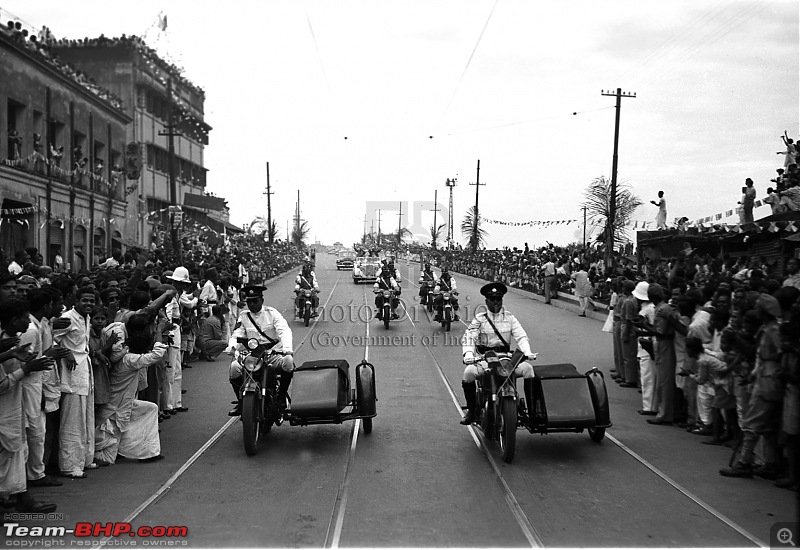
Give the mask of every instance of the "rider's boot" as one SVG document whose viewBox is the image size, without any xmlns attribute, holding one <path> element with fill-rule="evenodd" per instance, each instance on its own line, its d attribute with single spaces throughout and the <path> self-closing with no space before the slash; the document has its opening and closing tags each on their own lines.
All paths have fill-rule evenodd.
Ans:
<svg viewBox="0 0 800 550">
<path fill-rule="evenodd" d="M 240 416 L 242 413 L 242 402 L 241 393 L 242 383 L 241 379 L 231 379 L 230 383 L 233 389 L 237 399 L 237 403 L 235 407 L 227 414 L 230 416 Z"/>
<path fill-rule="evenodd" d="M 534 394 L 534 378 L 526 378 L 523 383 L 524 389 L 524 395 L 526 403 L 528 418 L 529 427 L 533 427 L 534 406 L 534 402 L 533 398 Z"/>
<path fill-rule="evenodd" d="M 288 389 L 291 383 L 293 376 L 293 372 L 282 371 L 281 374 L 280 383 L 278 391 L 278 406 L 282 413 L 286 408 L 288 400 Z"/>
<path fill-rule="evenodd" d="M 399 319 L 399 315 L 393 309 L 392 314 L 392 319 L 397 320 L 395 319 Z"/>
<path fill-rule="evenodd" d="M 467 405 L 467 415 L 461 420 L 460 424 L 465 425 L 469 425 L 476 421 L 477 410 L 476 391 L 477 389 L 476 382 L 468 382 L 462 381 L 462 387 Z"/>
</svg>

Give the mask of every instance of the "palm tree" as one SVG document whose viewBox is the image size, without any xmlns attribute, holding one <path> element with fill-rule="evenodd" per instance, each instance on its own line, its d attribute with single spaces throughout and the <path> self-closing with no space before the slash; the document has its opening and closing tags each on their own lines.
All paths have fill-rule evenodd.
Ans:
<svg viewBox="0 0 800 550">
<path fill-rule="evenodd" d="M 630 241 L 626 228 L 637 208 L 644 203 L 631 190 L 627 182 L 618 183 L 616 190 L 616 207 L 614 223 L 609 235 L 609 222 L 612 196 L 611 189 L 611 181 L 607 180 L 603 175 L 593 181 L 585 192 L 585 201 L 581 206 L 586 208 L 588 222 L 605 227 L 604 232 L 607 244 L 610 242 L 609 236 L 613 237 L 613 243 L 620 242 L 626 243 Z M 611 262 L 613 257 L 613 247 L 606 246 L 605 257 L 606 266 L 612 266 Z"/>
<path fill-rule="evenodd" d="M 308 236 L 310 232 L 310 228 L 307 221 L 303 221 L 299 226 L 297 225 L 292 229 L 291 238 L 291 242 L 300 248 L 304 248 L 304 241 Z"/>
<path fill-rule="evenodd" d="M 437 246 L 437 242 L 441 235 L 442 230 L 446 224 L 442 223 L 437 227 L 432 224 L 429 229 L 431 237 L 431 248 L 436 250 Z"/>
<path fill-rule="evenodd" d="M 272 220 L 272 226 L 265 229 L 264 235 L 271 245 L 277 238 L 278 234 L 278 225 L 276 220 Z"/>
<path fill-rule="evenodd" d="M 467 211 L 462 221 L 461 226 L 462 234 L 467 240 L 468 244 L 468 248 L 471 252 L 475 252 L 481 245 L 485 245 L 486 239 L 488 236 L 488 232 L 482 228 L 480 219 L 476 220 L 476 206 L 471 206 Z"/>
<path fill-rule="evenodd" d="M 403 240 L 406 236 L 413 237 L 413 233 L 407 228 L 399 228 L 396 232 L 392 233 L 392 240 L 395 245 L 399 248 L 402 244 Z"/>
</svg>

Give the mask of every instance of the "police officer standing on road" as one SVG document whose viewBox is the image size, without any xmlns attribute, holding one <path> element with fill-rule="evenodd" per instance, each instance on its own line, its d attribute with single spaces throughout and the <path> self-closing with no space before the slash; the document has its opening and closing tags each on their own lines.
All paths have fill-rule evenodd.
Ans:
<svg viewBox="0 0 800 550">
<path fill-rule="evenodd" d="M 461 421 L 461 425 L 469 425 L 476 420 L 478 405 L 476 401 L 476 378 L 486 372 L 485 364 L 473 363 L 476 351 L 481 354 L 491 351 L 506 353 L 511 352 L 509 342 L 513 338 L 519 351 L 523 353 L 527 359 L 534 359 L 526 332 L 514 315 L 503 308 L 503 297 L 507 292 L 507 288 L 503 283 L 493 282 L 483 286 L 480 291 L 485 298 L 486 310 L 477 312 L 462 338 L 463 361 L 467 366 L 464 371 L 462 385 L 468 409 L 467 415 Z M 529 408 L 533 403 L 533 389 L 534 369 L 530 363 L 523 361 L 515 368 L 515 378 L 524 377 L 524 395 Z"/>
<path fill-rule="evenodd" d="M 253 285 L 241 288 L 240 294 L 246 304 L 246 308 L 242 310 L 228 344 L 227 353 L 231 354 L 237 349 L 243 349 L 244 345 L 237 342 L 238 338 L 256 339 L 260 343 L 283 353 L 284 355 L 274 354 L 269 357 L 267 367 L 272 370 L 279 369 L 283 371 L 281 378 L 279 392 L 279 404 L 285 404 L 294 369 L 292 339 L 292 332 L 285 318 L 273 307 L 263 307 L 263 293 L 267 288 L 263 286 Z M 244 382 L 242 367 L 235 359 L 231 364 L 229 374 L 230 381 L 238 400 L 236 407 L 229 412 L 229 416 L 241 416 L 242 408 L 241 389 Z"/>
</svg>

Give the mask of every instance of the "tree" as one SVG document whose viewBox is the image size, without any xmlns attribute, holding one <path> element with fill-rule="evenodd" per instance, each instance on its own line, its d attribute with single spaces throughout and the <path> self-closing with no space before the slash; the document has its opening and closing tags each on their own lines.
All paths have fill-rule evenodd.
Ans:
<svg viewBox="0 0 800 550">
<path fill-rule="evenodd" d="M 443 223 L 436 227 L 432 224 L 429 229 L 431 237 L 431 248 L 435 250 L 437 247 L 437 242 L 441 235 L 442 230 L 447 224 Z"/>
<path fill-rule="evenodd" d="M 270 244 L 277 240 L 278 232 L 278 225 L 276 220 L 272 220 L 272 226 L 266 229 L 264 235 Z"/>
<path fill-rule="evenodd" d="M 403 241 L 406 236 L 413 237 L 413 233 L 409 229 L 405 228 L 401 228 L 392 234 L 392 240 L 395 245 L 399 248 L 403 243 Z"/>
<path fill-rule="evenodd" d="M 585 200 L 581 206 L 587 209 L 587 218 L 589 222 L 604 227 L 604 233 L 607 238 L 609 229 L 612 231 L 614 242 L 626 243 L 630 241 L 626 228 L 637 208 L 643 204 L 642 200 L 633 194 L 627 182 L 618 183 L 616 190 L 616 210 L 613 228 L 609 228 L 609 222 L 612 196 L 611 189 L 611 181 L 602 176 L 593 180 L 585 192 Z M 613 251 L 606 247 L 605 256 L 606 266 L 612 266 Z"/>
<path fill-rule="evenodd" d="M 297 225 L 292 229 L 291 238 L 291 242 L 300 248 L 304 248 L 304 241 L 308 236 L 310 232 L 310 228 L 307 221 L 303 221 L 299 226 Z"/>
<path fill-rule="evenodd" d="M 467 239 L 468 249 L 472 252 L 476 252 L 479 247 L 485 244 L 488 232 L 482 228 L 480 219 L 476 222 L 476 206 L 471 206 L 467 211 L 462 221 L 461 226 L 462 235 Z"/>
</svg>

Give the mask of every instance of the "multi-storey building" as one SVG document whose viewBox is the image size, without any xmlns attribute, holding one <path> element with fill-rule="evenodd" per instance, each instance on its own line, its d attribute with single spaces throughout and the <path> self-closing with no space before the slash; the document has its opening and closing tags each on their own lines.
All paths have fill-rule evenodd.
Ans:
<svg viewBox="0 0 800 550">
<path fill-rule="evenodd" d="M 126 181 L 127 216 L 138 221 L 134 237 L 137 242 L 148 246 L 157 234 L 170 226 L 168 209 L 171 204 L 182 205 L 187 194 L 202 195 L 206 186 L 206 170 L 204 166 L 204 150 L 211 127 L 204 122 L 204 92 L 181 75 L 181 70 L 160 57 L 139 38 L 135 37 L 101 38 L 73 41 L 61 41 L 54 47 L 58 55 L 95 79 L 103 86 L 121 98 L 126 113 L 134 121 L 127 127 L 127 167 L 136 175 L 136 157 L 142 160 L 138 178 Z M 184 225 L 208 221 L 204 212 L 183 213 Z M 170 186 L 170 132 L 173 136 L 175 190 Z"/>
<path fill-rule="evenodd" d="M 109 255 L 112 247 L 121 247 L 135 224 L 128 216 L 123 176 L 118 169 L 124 162 L 127 127 L 133 119 L 124 110 L 119 99 L 55 57 L 49 49 L 26 29 L 11 22 L 0 28 L 0 184 L 1 210 L 0 215 L 0 246 L 8 255 L 28 247 L 37 247 L 50 265 L 58 251 L 73 270 L 84 268 Z"/>
</svg>

